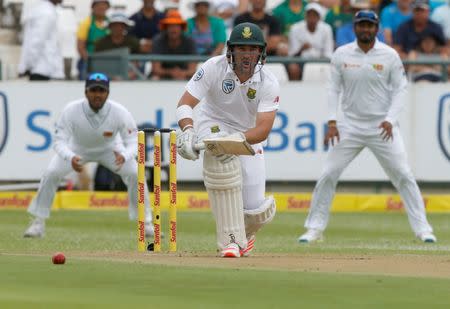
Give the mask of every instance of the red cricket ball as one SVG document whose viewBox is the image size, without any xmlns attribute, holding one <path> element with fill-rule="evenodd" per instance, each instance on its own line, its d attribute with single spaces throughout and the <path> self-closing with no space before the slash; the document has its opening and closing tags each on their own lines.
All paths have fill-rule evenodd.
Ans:
<svg viewBox="0 0 450 309">
<path fill-rule="evenodd" d="M 53 264 L 64 264 L 65 262 L 65 255 L 63 254 L 64 253 L 58 252 L 53 255 L 52 260 Z"/>
</svg>

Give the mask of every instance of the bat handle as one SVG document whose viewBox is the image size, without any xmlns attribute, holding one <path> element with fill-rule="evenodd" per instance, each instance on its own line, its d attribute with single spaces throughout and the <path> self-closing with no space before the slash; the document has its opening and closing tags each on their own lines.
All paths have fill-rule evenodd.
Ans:
<svg viewBox="0 0 450 309">
<path fill-rule="evenodd" d="M 194 149 L 197 151 L 204 150 L 206 148 L 204 143 L 203 142 L 199 142 L 201 143 L 198 143 L 194 145 Z"/>
</svg>

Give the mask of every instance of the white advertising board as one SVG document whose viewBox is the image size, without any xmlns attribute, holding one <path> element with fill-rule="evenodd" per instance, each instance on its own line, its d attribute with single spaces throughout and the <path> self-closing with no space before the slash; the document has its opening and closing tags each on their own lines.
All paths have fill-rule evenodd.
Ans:
<svg viewBox="0 0 450 309">
<path fill-rule="evenodd" d="M 52 149 L 52 135 L 54 124 L 66 103 L 84 96 L 83 84 L 76 82 L 29 83 L 25 82 L 2 82 L 0 86 L 0 180 L 35 180 L 40 178 L 54 153 Z M 326 119 L 326 90 L 323 84 L 297 83 L 286 83 L 281 86 L 280 109 L 265 150 L 267 171 L 267 179 L 273 181 L 315 181 L 319 177 L 326 154 L 323 142 Z M 408 105 L 401 118 L 401 127 L 409 155 L 410 162 L 418 179 L 428 181 L 448 181 L 450 173 L 450 84 L 439 85 L 411 86 Z M 110 98 L 123 104 L 134 116 L 139 126 L 176 127 L 175 110 L 177 102 L 184 89 L 184 82 L 112 82 Z M 383 181 L 388 179 L 370 151 L 363 151 L 342 175 L 342 180 L 365 181 Z M 180 159 L 178 166 L 179 180 L 201 180 L 201 161 L 192 162 Z"/>
</svg>

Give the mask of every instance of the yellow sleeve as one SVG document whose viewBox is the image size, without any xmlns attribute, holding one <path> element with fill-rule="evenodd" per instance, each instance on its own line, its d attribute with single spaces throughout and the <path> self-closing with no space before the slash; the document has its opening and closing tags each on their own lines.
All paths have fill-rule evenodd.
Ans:
<svg viewBox="0 0 450 309">
<path fill-rule="evenodd" d="M 88 36 L 89 30 L 89 28 L 91 24 L 91 16 L 90 16 L 80 23 L 77 33 L 77 39 L 79 40 L 86 41 Z"/>
</svg>

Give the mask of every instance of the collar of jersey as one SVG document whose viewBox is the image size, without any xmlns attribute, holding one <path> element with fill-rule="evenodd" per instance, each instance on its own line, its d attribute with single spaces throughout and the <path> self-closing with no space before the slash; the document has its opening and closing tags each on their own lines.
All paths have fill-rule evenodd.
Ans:
<svg viewBox="0 0 450 309">
<path fill-rule="evenodd" d="M 261 72 L 262 68 L 253 74 L 253 76 L 249 79 L 243 83 L 241 83 L 235 72 L 231 69 L 231 65 L 227 65 L 226 73 L 229 74 L 233 75 L 234 78 L 232 79 L 235 79 L 239 85 L 247 85 L 252 83 L 261 82 Z"/>
</svg>

